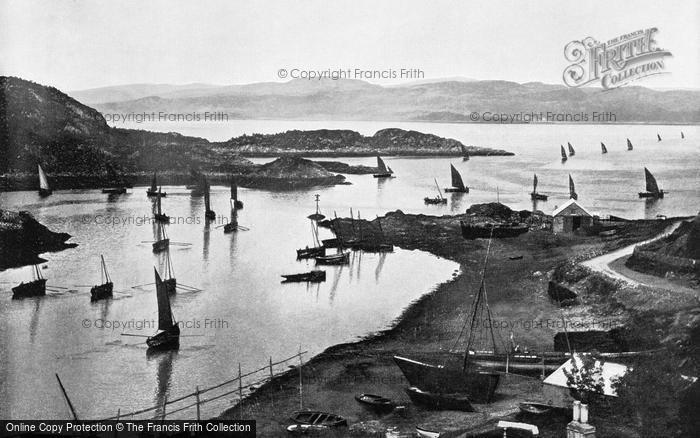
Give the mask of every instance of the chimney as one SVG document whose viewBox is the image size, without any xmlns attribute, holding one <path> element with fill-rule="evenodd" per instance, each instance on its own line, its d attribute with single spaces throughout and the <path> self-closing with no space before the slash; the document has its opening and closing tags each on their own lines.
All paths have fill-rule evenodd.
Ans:
<svg viewBox="0 0 700 438">
<path fill-rule="evenodd" d="M 595 438 L 596 428 L 590 424 L 588 424 L 588 404 L 583 404 L 579 401 L 573 401 L 573 417 L 571 422 L 567 425 L 566 432 L 566 438 Z"/>
</svg>

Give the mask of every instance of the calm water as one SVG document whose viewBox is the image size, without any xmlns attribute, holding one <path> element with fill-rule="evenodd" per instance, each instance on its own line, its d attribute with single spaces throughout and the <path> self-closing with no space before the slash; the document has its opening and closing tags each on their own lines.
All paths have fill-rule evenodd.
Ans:
<svg viewBox="0 0 700 438">
<path fill-rule="evenodd" d="M 94 328 L 95 322 L 150 323 L 156 316 L 152 266 L 163 269 L 165 257 L 152 254 L 150 244 L 155 232 L 151 224 L 140 224 L 139 219 L 150 216 L 151 204 L 140 187 L 111 200 L 96 191 L 60 191 L 42 201 L 34 192 L 0 193 L 3 208 L 28 210 L 54 230 L 69 232 L 79 247 L 43 256 L 49 260 L 42 272 L 56 291 L 41 299 L 11 300 L 10 287 L 31 275 L 28 267 L 0 272 L 0 416 L 7 418 L 66 418 L 69 414 L 55 382 L 54 372 L 60 374 L 82 418 L 99 418 L 156 404 L 166 396 L 171 398 L 235 377 L 240 362 L 244 372 L 297 352 L 300 346 L 314 355 L 331 345 L 352 340 L 390 325 L 406 305 L 449 277 L 458 265 L 421 252 L 400 250 L 384 256 L 356 253 L 350 267 L 328 267 L 328 281 L 318 286 L 280 285 L 279 274 L 308 271 L 313 265 L 295 261 L 294 250 L 312 241 L 307 216 L 314 208 L 313 194 L 320 193 L 323 213 L 347 216 L 350 207 L 367 219 L 397 209 L 413 213 L 446 214 L 463 211 L 472 203 L 500 200 L 513 207 L 532 209 L 529 197 L 533 171 L 539 175 L 540 191 L 550 195 L 549 201 L 536 206 L 547 213 L 568 199 L 568 173 L 575 179 L 580 202 L 591 211 L 634 218 L 695 214 L 700 210 L 699 127 L 552 125 L 463 125 L 410 123 L 241 121 L 222 124 L 134 126 L 143 129 L 173 131 L 219 140 L 246 133 L 268 133 L 294 129 L 336 128 L 353 129 L 369 135 L 382 128 L 392 126 L 449 136 L 468 144 L 496 147 L 516 152 L 515 157 L 475 157 L 468 162 L 447 158 L 387 158 L 399 177 L 381 182 L 369 176 L 347 176 L 352 185 L 287 193 L 240 189 L 245 205 L 238 222 L 251 230 L 225 236 L 218 222 L 204 226 L 202 198 L 191 198 L 183 187 L 163 187 L 169 196 L 162 201 L 165 212 L 181 221 L 166 228 L 172 241 L 190 244 L 170 247 L 177 281 L 202 291 L 180 291 L 173 301 L 174 314 L 187 327 L 178 353 L 147 359 L 142 338 L 120 336 L 121 332 L 150 335 L 153 327 Z M 433 177 L 444 187 L 448 184 L 450 162 L 457 167 L 472 190 L 469 195 L 449 195 L 448 206 L 424 206 L 422 197 L 435 194 Z M 104 253 L 117 291 L 113 300 L 91 305 L 87 286 L 99 282 L 99 255 Z M 670 192 L 665 199 L 650 203 L 638 199 L 637 192 L 644 188 L 643 166 L 651 168 L 662 188 Z M 228 215 L 228 190 L 223 187 L 213 187 L 212 205 L 219 215 Z M 576 148 L 577 154 L 563 165 L 559 159 L 559 144 L 568 141 Z M 213 416 L 236 400 L 234 396 L 205 406 L 204 413 Z M 373 165 L 373 158 L 346 158 L 344 162 Z M 624 140 L 629 136 L 636 150 L 627 153 Z M 607 144 L 609 153 L 601 157 L 599 141 Z M 188 411 L 174 415 L 190 418 L 195 414 Z M 112 221 L 126 220 L 128 224 L 106 225 Z M 657 131 L 665 138 L 657 144 Z"/>
</svg>

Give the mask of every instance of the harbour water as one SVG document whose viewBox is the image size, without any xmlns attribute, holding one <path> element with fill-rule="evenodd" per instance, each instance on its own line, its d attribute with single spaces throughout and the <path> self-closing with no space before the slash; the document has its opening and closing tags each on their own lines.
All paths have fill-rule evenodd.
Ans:
<svg viewBox="0 0 700 438">
<path fill-rule="evenodd" d="M 321 195 L 321 209 L 327 215 L 348 216 L 350 207 L 367 219 L 398 209 L 408 213 L 452 214 L 464 211 L 470 204 L 498 200 L 516 209 L 533 209 L 529 196 L 533 172 L 539 175 L 539 191 L 551 197 L 535 207 L 549 213 L 568 199 L 568 173 L 575 179 L 580 203 L 593 212 L 633 218 L 694 215 L 700 210 L 699 127 L 658 126 L 528 125 L 473 125 L 409 123 L 237 121 L 226 123 L 135 125 L 140 129 L 174 131 L 218 141 L 245 133 L 271 133 L 294 129 L 353 129 L 367 135 L 386 127 L 399 127 L 454 138 L 468 145 L 498 147 L 517 153 L 512 157 L 474 157 L 465 163 L 458 158 L 386 158 L 398 178 L 378 181 L 369 175 L 347 175 L 351 185 L 286 192 L 240 189 L 239 195 L 246 205 L 239 213 L 239 223 L 251 230 L 225 235 L 220 227 L 227 218 L 205 224 L 203 198 L 193 198 L 184 187 L 164 187 L 163 209 L 176 223 L 166 226 L 172 244 L 170 254 L 178 282 L 202 291 L 179 291 L 173 302 L 174 315 L 184 325 L 180 352 L 148 358 L 143 338 L 122 336 L 122 333 L 149 335 L 155 332 L 156 307 L 152 267 L 164 270 L 165 256 L 150 251 L 155 230 L 149 219 L 152 206 L 142 186 L 111 198 L 95 190 L 58 191 L 43 200 L 34 192 L 0 193 L 1 208 L 28 211 L 53 230 L 69 232 L 79 247 L 45 255 L 42 273 L 54 290 L 42 299 L 11 300 L 10 287 L 32 276 L 28 267 L 0 272 L 0 413 L 3 418 L 67 418 L 69 414 L 53 376 L 58 372 L 82 418 L 101 418 L 162 403 L 165 397 L 171 398 L 236 377 L 239 362 L 244 372 L 298 352 L 300 347 L 313 355 L 332 345 L 353 340 L 390 326 L 402 309 L 454 273 L 458 265 L 423 252 L 399 250 L 389 255 L 355 253 L 349 267 L 326 267 L 328 280 L 320 285 L 280 284 L 280 274 L 309 271 L 314 264 L 296 261 L 294 250 L 312 243 L 308 214 L 314 211 L 314 193 Z M 422 197 L 435 195 L 434 178 L 444 187 L 449 184 L 449 163 L 456 165 L 471 191 L 468 195 L 449 194 L 447 206 L 425 206 Z M 99 255 L 103 253 L 115 286 L 115 299 L 91 304 L 88 287 L 100 281 Z M 664 199 L 650 202 L 638 199 L 637 192 L 644 190 L 643 166 L 652 170 L 662 188 L 669 193 Z M 214 186 L 211 205 L 219 216 L 229 217 L 228 188 Z M 204 415 L 216 415 L 237 400 L 234 395 L 204 406 Z M 577 153 L 564 164 L 559 160 L 559 145 L 570 141 Z M 351 164 L 374 165 L 374 158 L 336 158 Z M 610 153 L 601 156 L 599 141 L 604 141 Z M 172 418 L 192 418 L 193 412 L 183 411 Z M 626 151 L 625 138 L 632 140 L 635 151 Z M 657 131 L 665 140 L 656 142 Z"/>
</svg>

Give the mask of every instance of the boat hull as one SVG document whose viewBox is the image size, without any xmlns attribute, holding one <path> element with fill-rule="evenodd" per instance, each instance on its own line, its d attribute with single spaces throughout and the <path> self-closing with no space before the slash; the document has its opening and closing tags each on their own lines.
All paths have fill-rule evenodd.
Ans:
<svg viewBox="0 0 700 438">
<path fill-rule="evenodd" d="M 658 192 L 638 192 L 639 198 L 650 198 L 659 199 L 664 198 L 664 193 L 665 192 L 662 191 Z"/>
<path fill-rule="evenodd" d="M 390 399 L 380 396 L 372 394 L 367 394 L 363 393 L 355 396 L 355 398 L 358 402 L 376 412 L 388 412 L 394 409 L 394 403 Z"/>
<path fill-rule="evenodd" d="M 495 238 L 505 238 L 516 237 L 528 231 L 530 229 L 525 225 L 496 225 L 492 227 L 490 226 L 470 225 L 460 221 L 462 235 L 464 239 L 488 238 L 492 236 Z"/>
<path fill-rule="evenodd" d="M 325 256 L 315 257 L 316 264 L 321 265 L 343 265 L 349 263 L 349 258 L 350 252 L 345 252 L 345 253 L 329 255 Z"/>
<path fill-rule="evenodd" d="M 431 409 L 442 410 L 455 410 L 469 412 L 475 411 L 468 397 L 463 394 L 440 394 L 423 391 L 415 387 L 406 388 L 406 392 L 414 403 Z"/>
<path fill-rule="evenodd" d="M 108 188 L 102 189 L 102 193 L 105 194 L 125 194 L 126 192 L 126 188 L 121 187 L 119 188 Z"/>
<path fill-rule="evenodd" d="M 235 209 L 242 209 L 244 206 L 243 202 L 239 200 L 234 200 L 234 202 L 233 204 Z"/>
<path fill-rule="evenodd" d="M 394 355 L 394 360 L 411 385 L 424 391 L 439 394 L 448 394 L 461 393 L 466 394 L 473 403 L 490 403 L 501 378 L 499 373 L 483 370 L 469 370 L 465 371 L 460 367 L 434 365 Z"/>
<path fill-rule="evenodd" d="M 90 291 L 91 295 L 91 301 L 95 301 L 103 299 L 111 298 L 113 294 L 113 283 L 109 282 L 101 285 L 93 286 Z"/>
<path fill-rule="evenodd" d="M 468 188 L 460 189 L 462 188 L 447 187 L 449 188 L 444 188 L 444 192 L 449 193 L 469 193 L 469 189 Z"/>
<path fill-rule="evenodd" d="M 224 233 L 231 233 L 237 231 L 238 226 L 237 225 L 237 224 L 232 223 L 228 223 L 224 225 L 223 229 Z"/>
<path fill-rule="evenodd" d="M 434 205 L 447 204 L 447 199 L 445 198 L 431 198 L 427 197 L 423 199 L 425 204 Z"/>
<path fill-rule="evenodd" d="M 38 192 L 41 197 L 46 197 L 52 194 L 52 190 L 50 189 L 42 189 L 40 188 Z"/>
<path fill-rule="evenodd" d="M 46 293 L 46 279 L 39 279 L 26 283 L 22 283 L 12 289 L 13 295 L 13 299 L 23 298 L 27 297 L 44 296 Z"/>
<path fill-rule="evenodd" d="M 316 247 L 300 249 L 296 250 L 297 254 L 297 259 L 304 259 L 313 258 L 321 256 L 325 256 L 325 247 L 321 246 L 322 247 Z"/>
<path fill-rule="evenodd" d="M 377 174 L 373 174 L 373 177 L 376 178 L 393 178 L 393 175 L 390 173 L 379 173 Z"/>
<path fill-rule="evenodd" d="M 161 332 L 151 337 L 147 338 L 146 343 L 150 350 L 166 350 L 179 348 L 179 340 L 180 330 L 177 325 L 173 325 L 170 329 Z"/>
<path fill-rule="evenodd" d="M 295 274 L 281 275 L 285 279 L 281 282 L 287 283 L 288 282 L 324 282 L 326 279 L 326 271 L 312 271 L 305 273 Z"/>
<path fill-rule="evenodd" d="M 291 415 L 290 420 L 296 424 L 330 427 L 338 427 L 347 426 L 347 420 L 344 418 L 338 415 L 325 412 L 315 411 L 297 411 Z"/>
<path fill-rule="evenodd" d="M 156 253 L 161 252 L 169 248 L 169 239 L 164 239 L 155 242 L 152 244 L 153 252 Z"/>
<path fill-rule="evenodd" d="M 548 196 L 543 194 L 532 192 L 531 195 L 531 200 L 539 200 L 546 201 L 548 198 Z"/>
<path fill-rule="evenodd" d="M 152 191 L 150 189 L 146 191 L 147 195 L 147 197 L 166 197 L 167 195 L 168 194 L 164 192 Z"/>
</svg>

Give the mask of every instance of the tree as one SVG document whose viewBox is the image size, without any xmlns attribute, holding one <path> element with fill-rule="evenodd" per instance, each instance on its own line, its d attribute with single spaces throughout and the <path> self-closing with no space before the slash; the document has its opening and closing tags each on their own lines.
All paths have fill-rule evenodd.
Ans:
<svg viewBox="0 0 700 438">
<path fill-rule="evenodd" d="M 571 360 L 572 364 L 571 372 L 564 368 L 563 371 L 567 379 L 567 384 L 570 389 L 572 397 L 586 404 L 589 404 L 596 399 L 598 395 L 603 393 L 604 386 L 603 369 L 603 360 L 597 357 L 598 356 L 595 352 L 591 354 L 574 356 L 576 357 Z"/>
</svg>

